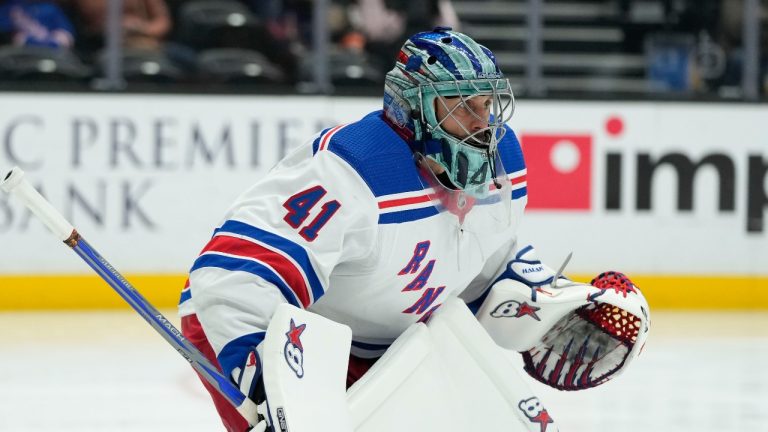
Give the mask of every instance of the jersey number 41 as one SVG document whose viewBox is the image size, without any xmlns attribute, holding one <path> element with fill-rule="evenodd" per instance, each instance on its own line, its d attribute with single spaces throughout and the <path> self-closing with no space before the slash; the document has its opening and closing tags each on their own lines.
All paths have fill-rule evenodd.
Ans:
<svg viewBox="0 0 768 432">
<path fill-rule="evenodd" d="M 295 229 L 299 229 L 302 225 L 309 217 L 311 211 L 328 192 L 322 186 L 318 185 L 295 194 L 288 199 L 282 206 L 289 211 L 283 218 L 289 225 Z M 336 200 L 333 200 L 323 203 L 319 214 L 307 225 L 300 229 L 299 234 L 310 243 L 317 238 L 319 232 L 322 228 L 340 208 L 341 204 Z"/>
</svg>

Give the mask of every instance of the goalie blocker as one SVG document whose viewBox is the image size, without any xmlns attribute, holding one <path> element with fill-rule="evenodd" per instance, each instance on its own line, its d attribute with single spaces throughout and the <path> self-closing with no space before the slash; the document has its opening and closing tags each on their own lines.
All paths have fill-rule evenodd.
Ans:
<svg viewBox="0 0 768 432">
<path fill-rule="evenodd" d="M 593 279 L 590 284 L 577 283 L 560 276 L 541 263 L 532 246 L 520 250 L 494 284 L 476 313 L 477 318 L 498 345 L 522 353 L 526 372 L 536 379 L 552 387 L 562 390 L 579 390 L 597 386 L 618 375 L 641 352 L 650 327 L 650 319 L 648 303 L 638 288 L 621 272 L 605 272 Z"/>
</svg>

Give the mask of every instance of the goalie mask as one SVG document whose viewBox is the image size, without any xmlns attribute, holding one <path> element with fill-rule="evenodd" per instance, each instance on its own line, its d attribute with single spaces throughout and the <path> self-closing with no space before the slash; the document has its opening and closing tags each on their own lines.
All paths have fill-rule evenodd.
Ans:
<svg viewBox="0 0 768 432">
<path fill-rule="evenodd" d="M 487 196 L 490 185 L 501 185 L 496 180 L 503 170 L 498 157 L 498 144 L 506 131 L 504 124 L 511 118 L 514 107 L 514 99 L 509 82 L 501 73 L 491 52 L 467 36 L 444 27 L 439 27 L 430 32 L 419 33 L 410 38 L 400 50 L 395 67 L 386 75 L 385 86 L 384 111 L 387 120 L 404 139 L 409 142 L 414 150 L 438 165 L 453 189 L 465 191 L 468 195 L 481 199 Z"/>
<path fill-rule="evenodd" d="M 572 282 L 561 277 L 553 288 L 553 274 L 534 258 L 526 257 L 510 262 L 506 276 L 495 284 L 477 314 L 478 319 L 497 343 L 503 347 L 521 352 L 527 372 L 536 379 L 552 387 L 562 390 L 581 390 L 599 385 L 618 375 L 639 355 L 645 342 L 650 325 L 648 304 L 638 288 L 622 273 L 606 272 L 593 279 L 590 285 Z"/>
</svg>

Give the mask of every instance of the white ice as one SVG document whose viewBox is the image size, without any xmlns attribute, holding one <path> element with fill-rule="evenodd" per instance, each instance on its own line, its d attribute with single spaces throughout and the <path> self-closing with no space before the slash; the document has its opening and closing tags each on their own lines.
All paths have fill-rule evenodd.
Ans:
<svg viewBox="0 0 768 432">
<path fill-rule="evenodd" d="M 0 432 L 66 431 L 185 432 L 223 430 L 207 396 L 188 364 L 132 311 L 113 312 L 70 312 L 0 313 Z M 531 382 L 550 413 L 558 422 L 563 432 L 641 432 L 690 431 L 703 432 L 768 431 L 768 313 L 687 313 L 655 312 L 651 335 L 643 353 L 623 376 L 596 389 L 578 392 L 559 392 L 537 383 Z M 176 321 L 174 311 L 164 311 L 168 317 Z"/>
</svg>

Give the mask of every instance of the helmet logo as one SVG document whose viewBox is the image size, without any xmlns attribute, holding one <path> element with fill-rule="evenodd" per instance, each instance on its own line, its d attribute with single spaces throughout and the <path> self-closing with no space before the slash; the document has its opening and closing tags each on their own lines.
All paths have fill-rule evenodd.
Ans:
<svg viewBox="0 0 768 432">
<path fill-rule="evenodd" d="M 477 78 L 482 79 L 495 79 L 502 78 L 503 76 L 504 75 L 498 72 L 480 72 L 478 73 L 477 74 Z"/>
</svg>

